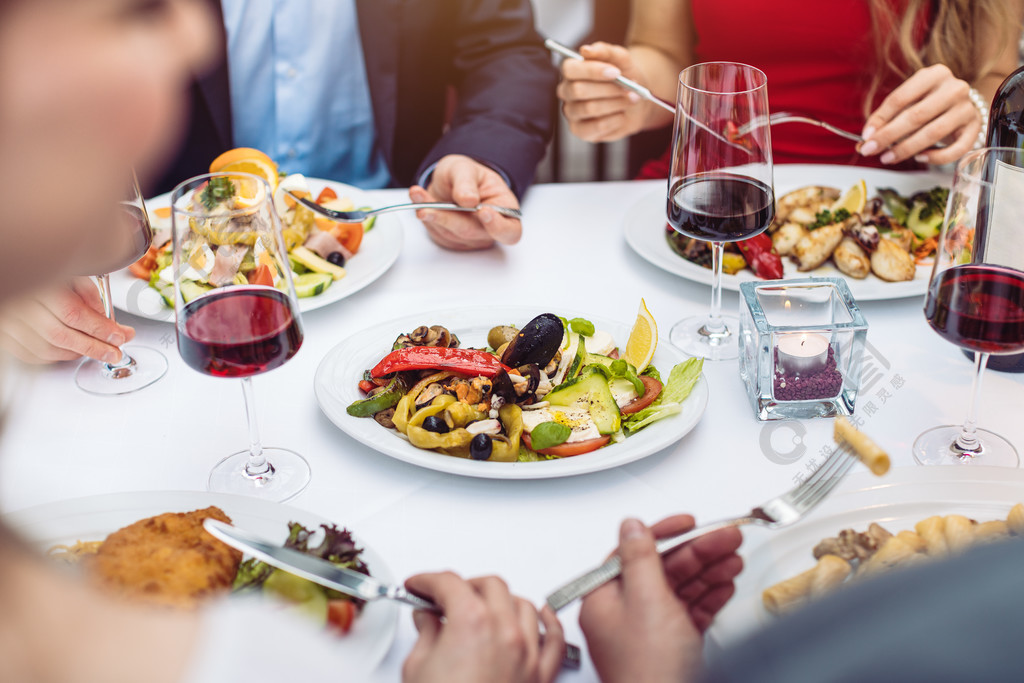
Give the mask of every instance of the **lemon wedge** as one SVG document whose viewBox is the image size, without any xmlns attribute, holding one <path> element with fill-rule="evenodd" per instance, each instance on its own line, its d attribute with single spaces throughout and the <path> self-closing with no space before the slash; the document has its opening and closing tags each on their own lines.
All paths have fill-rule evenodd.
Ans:
<svg viewBox="0 0 1024 683">
<path fill-rule="evenodd" d="M 623 353 L 620 357 L 635 367 L 638 373 L 642 372 L 650 363 L 656 350 L 658 337 L 656 321 L 646 306 L 645 302 L 642 298 L 636 321 L 631 331 Z"/>
<path fill-rule="evenodd" d="M 846 209 L 851 214 L 858 214 L 863 211 L 867 200 L 867 190 L 865 180 L 861 179 L 856 184 L 851 187 L 831 206 L 830 210 L 834 213 L 841 209 Z"/>
</svg>

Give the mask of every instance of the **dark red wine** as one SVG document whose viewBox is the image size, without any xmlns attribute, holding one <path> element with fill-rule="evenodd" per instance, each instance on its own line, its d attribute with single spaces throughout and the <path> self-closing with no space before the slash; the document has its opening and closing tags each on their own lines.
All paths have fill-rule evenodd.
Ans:
<svg viewBox="0 0 1024 683">
<path fill-rule="evenodd" d="M 709 173 L 682 179 L 671 187 L 667 206 L 668 220 L 676 230 L 687 236 L 706 241 L 728 242 L 742 240 L 758 234 L 766 229 L 774 217 L 774 201 L 772 189 L 762 182 L 744 177 L 721 173 Z"/>
<path fill-rule="evenodd" d="M 938 274 L 931 284 L 925 307 L 925 315 L 933 329 L 947 340 L 967 350 L 993 354 L 1009 354 L 1024 351 L 1024 272 L 998 266 L 969 264 L 950 268 Z"/>
<path fill-rule="evenodd" d="M 991 105 L 986 146 L 991 147 L 1006 147 L 1024 149 L 1024 66 L 1009 75 L 1000 86 Z M 987 365 L 988 369 L 1005 372 L 1024 373 L 1024 353 L 990 358 Z M 975 233 L 975 253 L 983 258 L 985 253 L 987 231 L 982 230 Z M 987 225 L 988 220 L 987 194 L 979 202 L 977 225 Z M 987 168 L 983 179 L 991 182 L 994 178 L 993 169 Z M 973 358 L 973 354 L 965 351 L 968 356 Z"/>
<path fill-rule="evenodd" d="M 269 288 L 253 287 L 239 287 L 216 291 L 198 298 L 183 307 L 179 324 L 178 345 L 180 354 L 186 363 L 200 372 L 223 377 L 244 377 L 268 371 L 282 365 L 298 351 L 303 341 L 303 333 L 285 294 Z"/>
</svg>

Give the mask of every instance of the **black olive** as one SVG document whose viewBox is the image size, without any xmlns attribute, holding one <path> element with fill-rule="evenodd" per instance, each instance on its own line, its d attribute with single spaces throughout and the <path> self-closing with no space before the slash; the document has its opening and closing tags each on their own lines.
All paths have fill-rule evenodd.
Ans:
<svg viewBox="0 0 1024 683">
<path fill-rule="evenodd" d="M 341 267 L 343 267 L 345 263 L 345 258 L 343 253 L 339 251 L 335 251 L 328 254 L 326 258 L 327 261 L 332 264 Z"/>
<path fill-rule="evenodd" d="M 450 429 L 446 422 L 440 417 L 432 415 L 425 418 L 421 426 L 426 430 L 440 434 L 448 433 Z"/>
<path fill-rule="evenodd" d="M 473 437 L 470 443 L 470 455 L 473 460 L 487 460 L 491 455 L 493 446 L 491 437 L 488 434 L 482 433 Z"/>
</svg>

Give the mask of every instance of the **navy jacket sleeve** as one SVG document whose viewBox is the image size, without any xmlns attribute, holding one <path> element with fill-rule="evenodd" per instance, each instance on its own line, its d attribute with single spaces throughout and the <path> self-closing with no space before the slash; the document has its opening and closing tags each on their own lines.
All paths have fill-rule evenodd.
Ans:
<svg viewBox="0 0 1024 683">
<path fill-rule="evenodd" d="M 532 10 L 527 0 L 464 0 L 454 3 L 438 3 L 457 7 L 446 19 L 450 27 L 449 79 L 456 92 L 456 105 L 447 130 L 420 161 L 416 177 L 446 154 L 464 154 L 502 171 L 508 178 L 514 193 L 520 197 L 532 182 L 537 165 L 544 155 L 554 125 L 557 73 L 539 35 L 534 31 Z"/>
</svg>

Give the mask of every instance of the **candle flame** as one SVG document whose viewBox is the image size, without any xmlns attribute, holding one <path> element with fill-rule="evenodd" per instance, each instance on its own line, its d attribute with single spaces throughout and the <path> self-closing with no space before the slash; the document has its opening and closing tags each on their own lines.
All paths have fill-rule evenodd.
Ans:
<svg viewBox="0 0 1024 683">
<path fill-rule="evenodd" d="M 786 300 L 784 304 L 786 311 L 789 311 L 791 307 L 791 303 L 790 300 Z"/>
</svg>

